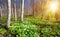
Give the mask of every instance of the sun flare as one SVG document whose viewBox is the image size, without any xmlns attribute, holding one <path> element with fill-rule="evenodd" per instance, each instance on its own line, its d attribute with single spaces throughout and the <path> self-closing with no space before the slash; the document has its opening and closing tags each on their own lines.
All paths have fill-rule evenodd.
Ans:
<svg viewBox="0 0 60 37">
<path fill-rule="evenodd" d="M 53 13 L 54 12 L 57 10 L 58 6 L 58 2 L 52 2 L 50 5 L 50 9 Z"/>
</svg>

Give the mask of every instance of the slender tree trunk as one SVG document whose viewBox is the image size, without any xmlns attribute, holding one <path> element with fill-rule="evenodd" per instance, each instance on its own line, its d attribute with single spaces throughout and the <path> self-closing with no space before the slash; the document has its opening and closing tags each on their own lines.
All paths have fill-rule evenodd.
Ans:
<svg viewBox="0 0 60 37">
<path fill-rule="evenodd" d="M 34 7 L 33 5 L 32 11 L 33 9 L 32 13 L 33 11 L 33 14 L 32 14 L 34 18 Z"/>
<path fill-rule="evenodd" d="M 15 22 L 17 19 L 17 13 L 16 8 L 16 4 L 14 2 L 14 8 L 15 14 L 14 12 Z"/>
<path fill-rule="evenodd" d="M 12 9 L 12 17 L 14 20 L 14 15 L 13 8 Z"/>
<path fill-rule="evenodd" d="M 21 18 L 21 22 L 23 22 L 23 18 L 24 12 L 24 0 L 22 0 L 22 9 Z"/>
<path fill-rule="evenodd" d="M 30 10 L 30 1 L 32 0 L 29 0 L 28 5 L 28 10 L 26 11 L 28 11 L 27 15 L 29 16 L 30 14 L 28 13 L 32 12 Z"/>
<path fill-rule="evenodd" d="M 7 27 L 8 30 L 10 26 L 10 25 L 11 13 L 11 0 L 8 0 L 8 15 L 7 24 L 6 28 Z"/>
<path fill-rule="evenodd" d="M 1 10 L 1 19 L 2 17 L 2 8 Z"/>
<path fill-rule="evenodd" d="M 20 4 L 19 13 L 18 12 L 19 16 L 17 17 L 21 18 L 21 16 L 22 6 L 21 2 L 22 4 L 22 0 L 20 0 Z M 20 18 L 19 20 L 21 20 Z"/>
<path fill-rule="evenodd" d="M 2 19 L 2 7 L 0 7 L 1 8 L 0 11 L 0 16 Z"/>
<path fill-rule="evenodd" d="M 33 12 L 32 10 L 33 14 L 32 14 L 34 18 L 34 0 L 32 0 L 32 8 Z"/>
</svg>

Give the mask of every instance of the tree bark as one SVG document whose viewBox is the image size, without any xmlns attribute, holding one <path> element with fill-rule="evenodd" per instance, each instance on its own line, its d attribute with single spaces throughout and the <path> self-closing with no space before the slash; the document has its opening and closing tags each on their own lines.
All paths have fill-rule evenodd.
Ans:
<svg viewBox="0 0 60 37">
<path fill-rule="evenodd" d="M 2 7 L 0 7 L 1 8 L 0 11 L 0 16 L 2 19 Z"/>
<path fill-rule="evenodd" d="M 14 8 L 15 14 L 14 12 L 15 21 L 17 21 L 17 13 L 16 8 L 16 4 L 14 2 Z"/>
<path fill-rule="evenodd" d="M 21 18 L 21 22 L 23 22 L 23 18 L 24 12 L 24 0 L 22 0 L 22 9 Z"/>
<path fill-rule="evenodd" d="M 14 20 L 14 12 L 12 7 L 12 13 L 11 11 L 12 17 Z"/>
<path fill-rule="evenodd" d="M 11 0 L 8 0 L 8 14 L 7 23 L 6 28 L 9 29 L 10 25 L 11 13 Z"/>
</svg>

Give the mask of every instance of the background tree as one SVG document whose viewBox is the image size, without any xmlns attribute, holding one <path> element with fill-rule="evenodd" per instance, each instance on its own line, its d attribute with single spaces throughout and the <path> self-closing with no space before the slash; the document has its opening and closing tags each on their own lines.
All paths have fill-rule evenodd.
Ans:
<svg viewBox="0 0 60 37">
<path fill-rule="evenodd" d="M 2 19 L 2 6 L 0 6 L 0 16 Z"/>
<path fill-rule="evenodd" d="M 2 19 L 2 10 L 3 2 L 5 1 L 1 0 L 0 3 L 0 16 Z"/>
<path fill-rule="evenodd" d="M 28 4 L 27 15 L 29 15 L 30 9 L 30 0 L 28 2 Z"/>
<path fill-rule="evenodd" d="M 17 10 L 16 5 L 16 0 L 14 0 L 14 10 L 15 14 L 14 12 L 15 22 L 17 19 L 17 13 L 16 8 Z"/>
<path fill-rule="evenodd" d="M 31 0 L 31 4 L 33 12 L 32 10 L 33 15 L 32 13 L 33 17 L 34 15 L 34 0 Z"/>
</svg>

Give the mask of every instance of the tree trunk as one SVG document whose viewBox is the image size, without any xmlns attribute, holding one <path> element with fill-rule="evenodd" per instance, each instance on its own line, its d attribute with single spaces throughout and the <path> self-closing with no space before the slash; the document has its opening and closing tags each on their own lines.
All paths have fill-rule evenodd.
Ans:
<svg viewBox="0 0 60 37">
<path fill-rule="evenodd" d="M 32 12 L 33 18 L 35 13 L 34 12 L 34 0 L 32 0 L 31 5 L 32 3 L 32 8 L 33 12 L 32 10 L 33 14 Z"/>
<path fill-rule="evenodd" d="M 23 18 L 24 12 L 24 0 L 22 0 L 22 9 L 21 18 L 21 22 L 23 22 Z"/>
<path fill-rule="evenodd" d="M 12 7 L 12 17 L 14 20 L 14 12 Z"/>
<path fill-rule="evenodd" d="M 1 8 L 0 11 L 0 16 L 2 19 L 2 7 L 0 7 Z"/>
<path fill-rule="evenodd" d="M 14 2 L 14 8 L 15 14 L 14 12 L 15 22 L 17 19 L 17 13 L 16 8 L 16 4 Z"/>
<path fill-rule="evenodd" d="M 11 0 L 8 0 L 8 15 L 7 24 L 6 28 L 9 29 L 10 25 L 11 13 Z"/>
</svg>

